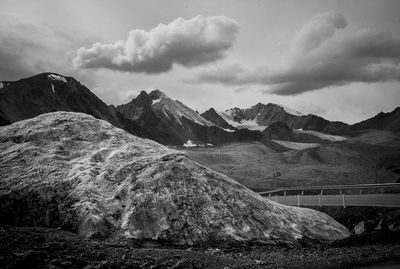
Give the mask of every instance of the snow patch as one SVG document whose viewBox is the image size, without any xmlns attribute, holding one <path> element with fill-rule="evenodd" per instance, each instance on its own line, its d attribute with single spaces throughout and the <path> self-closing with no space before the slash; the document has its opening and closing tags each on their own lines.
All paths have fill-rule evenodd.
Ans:
<svg viewBox="0 0 400 269">
<path fill-rule="evenodd" d="M 2 83 L 0 80 L 0 89 L 4 87 L 3 81 Z"/>
<path fill-rule="evenodd" d="M 55 94 L 55 90 L 54 86 L 50 81 L 51 85 L 53 94 Z"/>
<path fill-rule="evenodd" d="M 321 145 L 317 143 L 304 143 L 288 141 L 278 140 L 274 140 L 273 138 L 273 141 L 287 148 L 291 149 L 300 150 L 304 149 L 317 147 Z"/>
<path fill-rule="evenodd" d="M 256 119 L 252 119 L 254 120 L 242 120 L 241 123 L 234 127 L 241 128 L 246 128 L 250 130 L 255 130 L 262 131 L 267 127 L 265 126 L 259 125 L 256 121 Z"/>
<path fill-rule="evenodd" d="M 67 81 L 65 77 L 58 75 L 53 74 L 49 74 L 48 77 L 50 79 L 56 81 L 60 81 L 66 83 Z"/>
<path fill-rule="evenodd" d="M 201 147 L 210 146 L 214 146 L 214 145 L 210 143 L 204 144 L 197 144 L 193 142 L 193 141 L 189 139 L 190 140 L 188 140 L 182 145 L 185 147 Z"/>
<path fill-rule="evenodd" d="M 257 130 L 262 131 L 267 127 L 265 126 L 259 125 L 256 121 L 256 119 L 250 120 L 243 120 L 239 122 L 234 121 L 233 118 L 232 114 L 232 110 L 227 110 L 226 113 L 222 112 L 217 112 L 227 123 L 239 129 L 248 128 L 246 129 L 253 130 Z M 225 129 L 224 129 L 224 130 L 228 131 Z"/>
<path fill-rule="evenodd" d="M 235 130 L 233 130 L 219 127 L 221 128 L 219 129 L 222 129 L 227 132 L 235 132 Z"/>
<path fill-rule="evenodd" d="M 192 142 L 194 141 L 188 140 L 182 145 L 185 147 L 195 147 L 200 145 L 194 143 Z"/>
<path fill-rule="evenodd" d="M 157 98 L 159 99 L 152 100 L 152 105 L 153 105 L 161 101 L 161 98 Z"/>
<path fill-rule="evenodd" d="M 295 129 L 294 132 L 296 133 L 307 134 L 315 136 L 321 138 L 321 139 L 330 141 L 334 142 L 346 140 L 347 138 L 343 136 L 332 135 L 319 132 L 310 130 Z"/>
</svg>

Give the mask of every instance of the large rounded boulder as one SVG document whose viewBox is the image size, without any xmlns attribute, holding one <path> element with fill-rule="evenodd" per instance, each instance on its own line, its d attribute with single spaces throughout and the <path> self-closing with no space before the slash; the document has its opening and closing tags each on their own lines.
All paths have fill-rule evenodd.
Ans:
<svg viewBox="0 0 400 269">
<path fill-rule="evenodd" d="M 156 240 L 177 244 L 202 244 L 212 242 L 255 242 L 273 244 L 295 244 L 300 241 L 324 242 L 346 238 L 349 234 L 348 230 L 325 214 L 309 209 L 284 206 L 265 199 L 226 176 L 202 166 L 186 157 L 182 152 L 170 149 L 151 140 L 136 137 L 106 122 L 85 114 L 64 112 L 56 112 L 41 115 L 35 118 L 22 121 L 0 128 L 0 224 L 59 227 L 74 230 L 83 235 L 116 238 L 124 237 L 140 240 Z"/>
</svg>

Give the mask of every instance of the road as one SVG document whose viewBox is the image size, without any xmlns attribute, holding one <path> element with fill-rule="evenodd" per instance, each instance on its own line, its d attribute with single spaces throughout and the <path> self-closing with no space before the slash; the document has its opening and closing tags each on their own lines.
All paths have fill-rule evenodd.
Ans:
<svg viewBox="0 0 400 269">
<path fill-rule="evenodd" d="M 266 198 L 280 203 L 285 205 L 304 206 L 363 206 L 386 207 L 400 207 L 400 194 L 387 194 L 363 194 L 327 195 L 305 195 L 271 196 L 263 196 Z"/>
</svg>

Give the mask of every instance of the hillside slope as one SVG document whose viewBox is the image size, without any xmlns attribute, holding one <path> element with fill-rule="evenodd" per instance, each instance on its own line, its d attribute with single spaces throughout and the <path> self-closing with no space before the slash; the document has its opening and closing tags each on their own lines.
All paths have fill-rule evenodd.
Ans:
<svg viewBox="0 0 400 269">
<path fill-rule="evenodd" d="M 174 244 L 190 245 L 211 242 L 245 243 L 255 241 L 267 244 L 296 244 L 300 241 L 313 242 L 323 242 L 346 238 L 349 234 L 348 230 L 325 214 L 310 209 L 289 207 L 266 200 L 228 177 L 193 162 L 181 152 L 169 149 L 153 141 L 136 137 L 103 121 L 82 113 L 56 112 L 42 115 L 35 118 L 18 122 L 0 129 L 0 221 L 2 225 L 7 224 L 33 226 L 68 227 L 85 236 L 117 238 L 122 237 L 138 240 L 160 240 Z"/>
<path fill-rule="evenodd" d="M 371 118 L 360 122 L 353 125 L 351 127 L 352 130 L 357 130 L 374 129 L 390 131 L 397 134 L 400 134 L 400 107 L 395 108 L 392 112 L 384 113 L 382 112 Z"/>
<path fill-rule="evenodd" d="M 328 185 L 395 182 L 398 177 L 388 162 L 384 161 L 386 155 L 397 151 L 381 145 L 369 145 L 343 142 L 324 144 L 314 147 L 297 150 L 278 151 L 264 144 L 256 142 L 249 143 L 236 143 L 210 148 L 186 149 L 186 154 L 192 159 L 204 165 L 229 176 L 249 188 L 259 191 L 276 188 L 276 187 L 297 186 Z M 281 172 L 281 176 L 276 183 L 273 176 L 274 172 Z M 382 162 L 382 168 L 377 171 L 377 165 Z"/>
</svg>

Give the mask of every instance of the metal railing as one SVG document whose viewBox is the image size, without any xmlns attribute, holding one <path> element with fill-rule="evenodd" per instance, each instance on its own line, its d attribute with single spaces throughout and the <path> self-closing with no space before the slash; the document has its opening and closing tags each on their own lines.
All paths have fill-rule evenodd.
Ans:
<svg viewBox="0 0 400 269">
<path fill-rule="evenodd" d="M 259 192 L 260 195 L 272 200 L 286 205 L 309 206 L 344 206 L 365 206 L 388 207 L 400 207 L 400 183 L 386 183 L 382 184 L 366 184 L 344 185 L 321 186 L 281 188 L 268 191 Z"/>
</svg>

